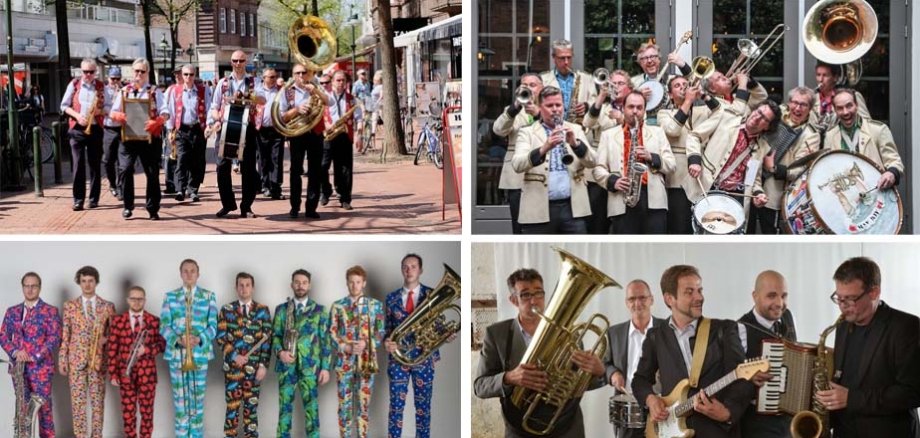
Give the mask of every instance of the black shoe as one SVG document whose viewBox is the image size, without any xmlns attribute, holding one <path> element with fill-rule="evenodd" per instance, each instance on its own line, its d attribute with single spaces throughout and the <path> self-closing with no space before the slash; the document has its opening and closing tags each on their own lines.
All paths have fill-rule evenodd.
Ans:
<svg viewBox="0 0 920 438">
<path fill-rule="evenodd" d="M 83 204 L 82 202 L 75 202 L 72 207 L 72 210 L 75 211 L 81 211 L 84 209 Z"/>
<path fill-rule="evenodd" d="M 221 218 L 227 216 L 231 211 L 235 211 L 237 209 L 235 208 L 231 209 L 223 208 L 216 213 L 216 217 Z"/>
<path fill-rule="evenodd" d="M 329 202 L 329 196 L 323 195 L 321 197 L 320 203 L 322 206 L 326 206 Z"/>
<path fill-rule="evenodd" d="M 256 218 L 258 217 L 254 212 L 250 211 L 242 211 L 240 215 L 241 218 Z"/>
<path fill-rule="evenodd" d="M 168 195 L 173 195 L 177 193 L 176 189 L 173 187 L 167 187 L 163 193 L 163 194 Z"/>
<path fill-rule="evenodd" d="M 320 215 L 316 212 L 306 212 L 305 215 L 306 218 L 319 219 L 320 217 Z"/>
<path fill-rule="evenodd" d="M 133 214 L 132 210 L 125 208 L 122 213 L 123 218 L 127 219 L 131 217 L 132 217 Z"/>
<path fill-rule="evenodd" d="M 344 202 L 342 203 L 341 204 L 341 208 L 343 208 L 345 210 L 353 210 L 353 208 L 350 203 L 351 202 Z"/>
<path fill-rule="evenodd" d="M 118 190 L 114 187 L 110 187 L 110 193 L 114 196 L 118 196 Z"/>
<path fill-rule="evenodd" d="M 99 206 L 98 201 L 91 201 L 89 204 L 89 208 L 92 209 L 94 209 L 98 207 Z"/>
<path fill-rule="evenodd" d="M 274 200 L 286 200 L 287 198 L 282 194 L 273 194 L 275 195 L 271 195 L 271 199 Z"/>
<path fill-rule="evenodd" d="M 157 212 L 149 212 L 149 219 L 153 221 L 157 221 L 161 219 L 160 218 Z"/>
<path fill-rule="evenodd" d="M 291 211 L 290 209 L 289 216 L 290 218 L 295 219 L 298 217 L 299 213 L 300 212 L 296 209 L 292 209 Z"/>
<path fill-rule="evenodd" d="M 180 193 L 177 193 L 175 197 L 175 200 L 179 202 L 181 202 L 185 200 L 185 198 L 184 194 Z"/>
<path fill-rule="evenodd" d="M 123 201 L 124 199 L 123 194 L 120 192 L 119 192 L 116 197 L 118 201 Z"/>
<path fill-rule="evenodd" d="M 263 188 L 262 191 L 263 196 L 266 197 L 271 197 L 272 195 L 271 190 L 268 188 Z"/>
<path fill-rule="evenodd" d="M 194 202 L 198 202 L 200 199 L 199 195 L 196 193 L 192 193 L 190 196 L 191 201 Z"/>
</svg>

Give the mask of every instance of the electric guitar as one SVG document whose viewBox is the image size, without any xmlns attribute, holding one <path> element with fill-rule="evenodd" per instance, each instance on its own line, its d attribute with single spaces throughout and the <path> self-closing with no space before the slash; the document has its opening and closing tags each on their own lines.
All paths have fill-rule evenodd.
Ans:
<svg viewBox="0 0 920 438">
<path fill-rule="evenodd" d="M 667 396 L 663 397 L 668 413 L 668 418 L 663 421 L 655 421 L 650 417 L 646 427 L 646 438 L 692 438 L 695 434 L 694 430 L 687 428 L 686 419 L 689 415 L 695 412 L 693 408 L 697 395 L 688 398 L 688 393 L 690 389 L 689 379 L 682 379 Z M 743 379 L 749 380 L 758 372 L 767 372 L 769 368 L 769 361 L 765 358 L 749 359 L 735 367 L 737 368 L 702 390 L 710 397 L 714 395 L 737 380 Z"/>
</svg>

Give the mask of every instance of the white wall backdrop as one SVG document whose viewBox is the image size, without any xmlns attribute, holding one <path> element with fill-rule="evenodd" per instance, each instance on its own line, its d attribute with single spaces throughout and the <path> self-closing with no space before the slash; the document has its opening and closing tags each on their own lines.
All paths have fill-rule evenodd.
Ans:
<svg viewBox="0 0 920 438">
<path fill-rule="evenodd" d="M 444 262 L 460 273 L 460 242 L 354 242 L 332 243 L 282 242 L 2 242 L 0 246 L 3 261 L 0 265 L 0 281 L 5 292 L 0 295 L 0 308 L 5 309 L 22 301 L 20 276 L 30 270 L 38 272 L 43 278 L 42 299 L 60 308 L 64 301 L 78 296 L 80 292 L 73 280 L 74 272 L 83 265 L 94 265 L 100 272 L 99 296 L 115 303 L 119 313 L 126 311 L 124 292 L 128 284 L 139 284 L 147 290 L 147 311 L 159 314 L 165 292 L 181 286 L 178 265 L 185 258 L 195 258 L 201 267 L 200 286 L 216 292 L 218 307 L 236 299 L 234 283 L 236 272 L 245 271 L 254 275 L 256 282 L 254 299 L 273 309 L 291 295 L 290 276 L 295 269 L 304 268 L 312 273 L 311 297 L 328 309 L 332 302 L 348 294 L 344 274 L 348 267 L 359 263 L 368 271 L 367 294 L 382 301 L 387 293 L 401 287 L 400 260 L 406 253 L 415 252 L 424 258 L 423 283 L 433 287 L 441 280 Z M 436 366 L 432 406 L 432 428 L 437 436 L 458 437 L 460 433 L 460 342 L 456 341 L 441 348 L 441 360 Z M 210 362 L 205 409 L 205 428 L 207 437 L 222 437 L 225 406 L 220 356 Z M 160 357 L 154 419 L 154 437 L 173 437 L 173 407 L 166 364 Z M 371 403 L 370 436 L 386 437 L 389 396 L 385 354 L 378 357 L 381 370 L 376 379 Z M 261 436 L 275 436 L 278 417 L 278 384 L 273 361 L 261 391 L 259 414 Z M 58 436 L 73 436 L 68 382 L 64 376 L 56 375 L 53 381 L 54 415 Z M 332 381 L 321 387 L 319 396 L 321 437 L 338 437 L 337 398 L 333 372 Z M 109 437 L 123 436 L 118 390 L 109 384 L 106 395 L 104 436 Z M 14 410 L 14 398 L 11 380 L 5 377 L 0 380 L 0 436 L 8 436 Z M 404 436 L 415 436 L 414 406 L 409 402 L 404 417 Z M 298 399 L 294 412 L 294 433 L 303 436 L 303 411 Z"/>
<path fill-rule="evenodd" d="M 880 266 L 882 274 L 882 299 L 893 307 L 916 314 L 920 313 L 920 286 L 917 281 L 917 270 L 920 265 L 920 245 L 905 243 L 827 244 L 821 243 L 572 243 L 484 243 L 494 254 L 494 277 L 492 281 L 498 304 L 498 321 L 514 317 L 517 311 L 508 300 L 506 277 L 515 270 L 524 267 L 537 269 L 542 273 L 548 295 L 553 291 L 561 265 L 553 246 L 564 248 L 608 274 L 624 286 L 633 279 L 643 279 L 651 285 L 655 300 L 653 315 L 667 317 L 669 312 L 663 301 L 659 284 L 661 272 L 673 264 L 690 264 L 699 268 L 703 281 L 705 302 L 704 315 L 715 318 L 736 319 L 752 307 L 751 293 L 756 275 L 767 268 L 777 270 L 786 276 L 789 294 L 788 305 L 796 318 L 799 341 L 816 342 L 820 331 L 833 323 L 840 313 L 828 297 L 834 289 L 833 273 L 839 264 L 849 257 L 866 256 L 875 260 Z M 613 389 L 607 387 L 587 393 L 582 402 L 588 437 L 612 436 L 608 419 L 608 400 L 613 394 Z M 623 290 L 612 288 L 600 291 L 588 304 L 580 320 L 594 313 L 605 314 L 613 325 L 628 319 Z M 479 272 L 477 261 L 472 260 L 473 273 Z M 484 284 L 480 279 L 473 278 L 474 284 Z M 500 436 L 492 433 L 477 436 Z"/>
</svg>

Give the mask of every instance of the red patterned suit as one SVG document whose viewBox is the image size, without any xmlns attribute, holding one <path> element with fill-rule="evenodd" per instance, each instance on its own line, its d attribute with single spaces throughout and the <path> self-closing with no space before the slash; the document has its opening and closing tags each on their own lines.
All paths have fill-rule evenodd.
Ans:
<svg viewBox="0 0 920 438">
<path fill-rule="evenodd" d="M 145 311 L 136 318 L 129 312 L 112 317 L 106 348 L 109 378 L 118 380 L 123 414 L 125 436 L 132 438 L 139 436 L 143 438 L 151 438 L 153 426 L 153 408 L 157 381 L 156 356 L 165 351 L 165 341 L 159 332 L 160 319 Z M 138 357 L 131 369 L 130 376 L 125 374 L 135 340 L 142 331 L 146 331 L 146 338 L 143 344 L 146 351 Z M 137 434 L 137 412 L 139 406 L 141 419 L 140 434 Z"/>
</svg>

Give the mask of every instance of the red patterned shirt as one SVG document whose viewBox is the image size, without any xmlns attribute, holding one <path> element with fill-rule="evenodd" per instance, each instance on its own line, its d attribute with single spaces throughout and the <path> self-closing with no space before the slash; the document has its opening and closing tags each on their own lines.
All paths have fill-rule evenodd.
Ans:
<svg viewBox="0 0 920 438">
<path fill-rule="evenodd" d="M 721 190 L 732 192 L 743 192 L 744 188 L 744 178 L 747 168 L 747 159 L 745 159 L 734 169 L 730 175 L 724 175 L 723 173 L 726 169 L 720 172 L 717 182 L 721 178 L 717 188 Z M 725 165 L 729 166 L 737 160 L 739 156 L 747 151 L 754 138 L 749 136 L 745 128 L 741 128 L 735 144 Z"/>
</svg>

